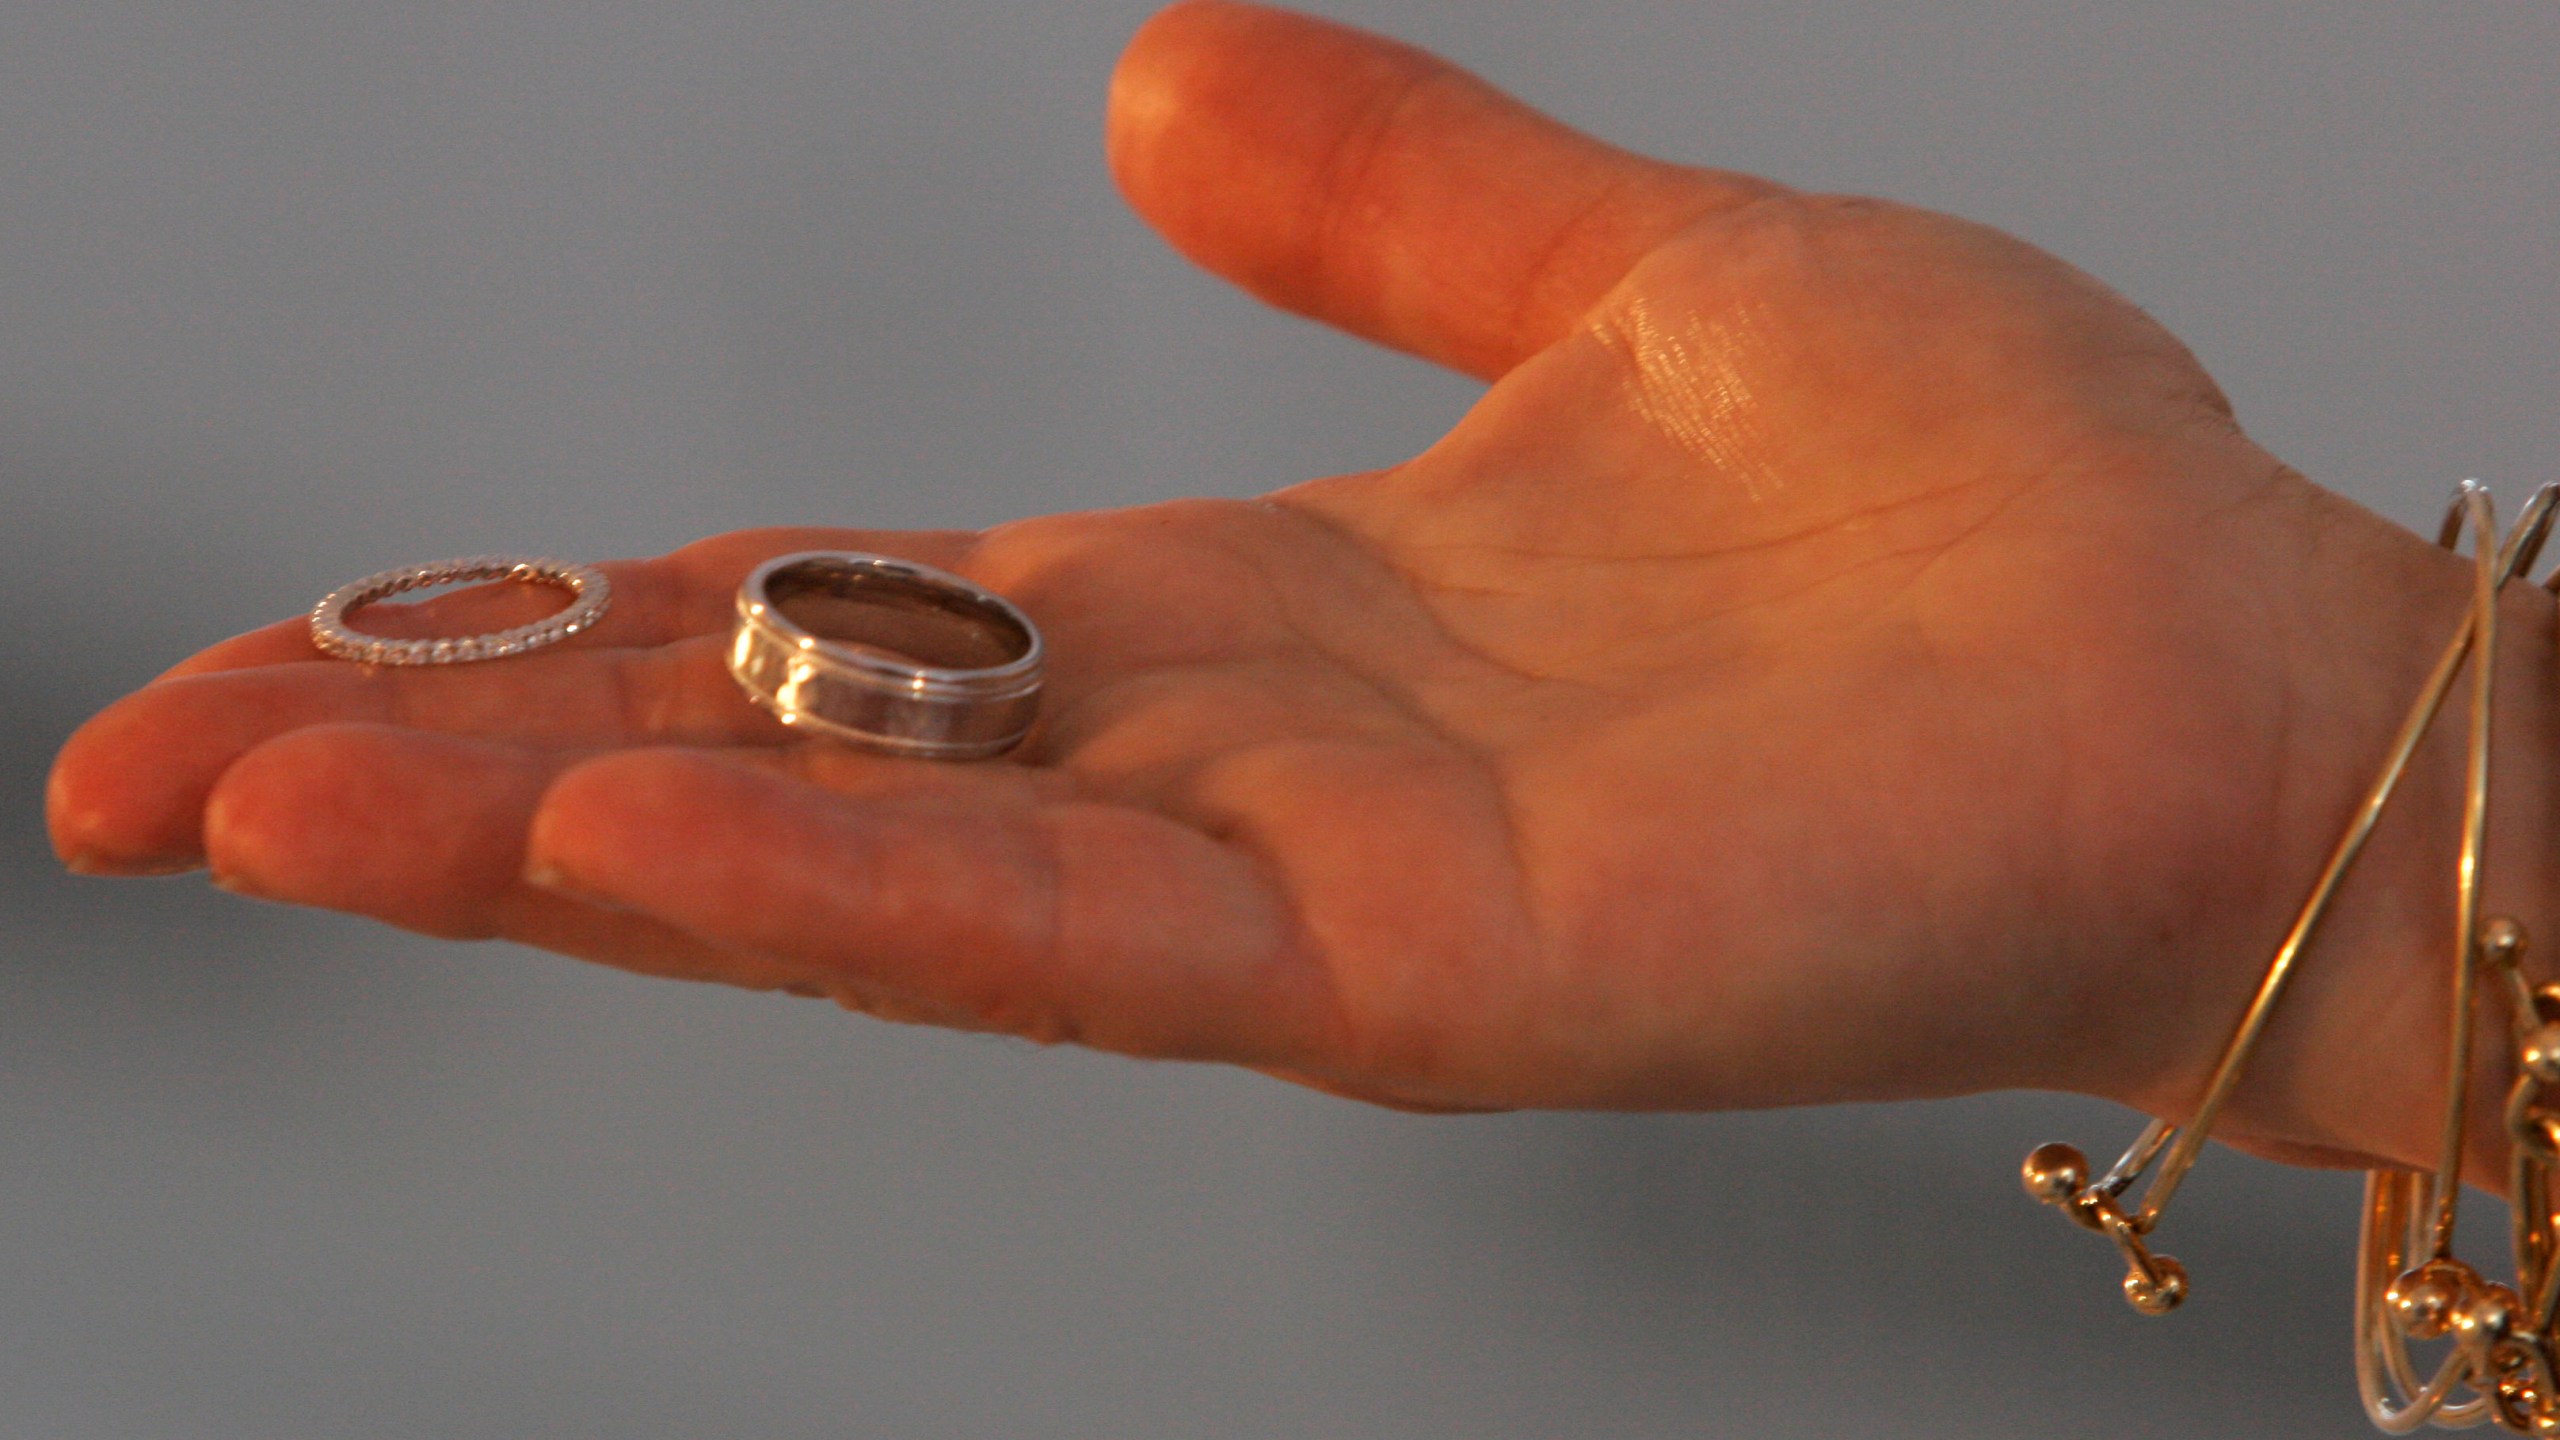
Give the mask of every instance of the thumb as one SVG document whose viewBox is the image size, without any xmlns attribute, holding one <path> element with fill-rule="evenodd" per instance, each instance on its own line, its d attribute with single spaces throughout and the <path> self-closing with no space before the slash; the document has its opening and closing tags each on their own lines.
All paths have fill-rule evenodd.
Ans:
<svg viewBox="0 0 2560 1440">
<path fill-rule="evenodd" d="M 1226 0 L 1187 0 L 1157 15 L 1133 39 L 1112 81 L 1107 142 L 1115 177 L 1137 210 L 1187 257 L 1273 304 L 1483 378 L 1494 378 L 1561 336 L 1646 253 L 1695 219 L 1780 191 L 1753 177 L 1664 164 L 1611 147 L 1550 120 L 1455 67 L 1411 47 L 1308 16 Z"/>
</svg>

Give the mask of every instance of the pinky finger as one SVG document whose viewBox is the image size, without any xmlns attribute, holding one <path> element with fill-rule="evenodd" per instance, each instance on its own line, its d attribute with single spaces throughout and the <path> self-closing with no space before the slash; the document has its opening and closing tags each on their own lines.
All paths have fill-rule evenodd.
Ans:
<svg viewBox="0 0 2560 1440">
<path fill-rule="evenodd" d="M 1240 852 L 1154 813 L 1100 803 L 1039 799 L 996 773 L 953 767 L 931 784 L 883 796 L 845 796 L 751 763 L 683 750 L 616 753 L 575 768 L 553 783 L 536 814 L 528 847 L 528 875 L 537 885 L 660 920 L 718 949 L 766 957 L 860 1008 L 1145 1056 L 1284 1066 L 1330 1050 L 1324 982 L 1278 889 Z"/>
</svg>

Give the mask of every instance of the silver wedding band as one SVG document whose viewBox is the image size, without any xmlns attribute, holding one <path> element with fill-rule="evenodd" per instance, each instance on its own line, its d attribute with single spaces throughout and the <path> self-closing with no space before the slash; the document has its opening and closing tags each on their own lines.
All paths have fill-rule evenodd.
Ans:
<svg viewBox="0 0 2560 1440">
<path fill-rule="evenodd" d="M 788 725 L 874 750 L 906 756 L 951 760 L 985 758 L 1008 751 L 1024 738 L 1036 714 L 1044 655 L 1042 639 L 1030 619 L 999 595 L 934 567 L 876 554 L 820 551 L 781 556 L 756 568 L 739 587 L 729 662 L 730 673 L 750 698 Z"/>
<path fill-rule="evenodd" d="M 549 646 L 592 627 L 610 603 L 611 585 L 603 572 L 591 566 L 538 557 L 475 556 L 383 571 L 344 585 L 318 601 L 309 618 L 313 645 L 327 654 L 364 664 L 402 666 L 438 665 L 507 657 Z M 453 638 L 397 639 L 358 632 L 347 623 L 350 612 L 393 595 L 441 585 L 506 579 L 568 590 L 572 603 L 551 617 L 505 630 Z"/>
</svg>

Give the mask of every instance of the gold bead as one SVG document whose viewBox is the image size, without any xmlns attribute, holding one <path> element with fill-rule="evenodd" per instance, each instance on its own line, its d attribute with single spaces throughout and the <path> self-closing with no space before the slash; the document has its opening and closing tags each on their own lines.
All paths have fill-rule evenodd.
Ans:
<svg viewBox="0 0 2560 1440">
<path fill-rule="evenodd" d="M 2433 1259 L 2396 1277 L 2385 1290 L 2384 1305 L 2395 1326 L 2407 1337 L 2423 1341 L 2441 1338 L 2452 1330 L 2458 1308 L 2462 1306 L 2472 1288 L 2473 1274 L 2457 1262 Z"/>
<path fill-rule="evenodd" d="M 2528 1034 L 2519 1052 L 2519 1067 L 2536 1080 L 2545 1084 L 2560 1084 L 2560 1024 L 2545 1024 Z"/>
<path fill-rule="evenodd" d="M 2547 983 L 2535 988 L 2533 992 L 2534 1019 L 2546 1021 L 2560 1019 L 2560 984 Z"/>
<path fill-rule="evenodd" d="M 2514 967 L 2521 959 L 2527 946 L 2527 935 L 2521 924 L 2508 916 L 2491 916 L 2481 922 L 2479 942 L 2481 960 L 2484 965 L 2502 969 Z"/>
<path fill-rule="evenodd" d="M 2127 1301 L 2138 1311 L 2147 1315 L 2163 1315 L 2176 1308 L 2187 1295 L 2189 1284 L 2188 1274 L 2181 1263 L 2165 1254 L 2149 1258 L 2150 1276 L 2146 1276 L 2141 1269 L 2129 1270 L 2123 1283 Z"/>
<path fill-rule="evenodd" d="M 2089 1164 L 2083 1152 L 2066 1143 L 2053 1142 L 2037 1147 L 2026 1159 L 2022 1167 L 2022 1181 L 2029 1194 L 2041 1202 L 2049 1204 L 2065 1204 L 2088 1184 Z"/>
<path fill-rule="evenodd" d="M 2502 1284 L 2478 1284 L 2453 1316 L 2453 1325 L 2467 1340 L 2474 1339 L 2480 1344 L 2493 1345 L 2506 1341 L 2514 1334 L 2522 1307 L 2521 1298 L 2509 1287 Z"/>
</svg>

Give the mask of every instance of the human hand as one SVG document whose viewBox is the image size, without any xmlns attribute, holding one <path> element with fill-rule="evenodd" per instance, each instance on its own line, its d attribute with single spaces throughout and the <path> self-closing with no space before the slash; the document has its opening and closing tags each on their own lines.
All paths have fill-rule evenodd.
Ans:
<svg viewBox="0 0 2560 1440">
<path fill-rule="evenodd" d="M 1472 414 L 1415 461 L 1266 497 L 1041 518 L 974 534 L 754 531 L 613 569 L 617 601 L 602 626 L 550 653 L 448 669 L 371 671 L 314 656 L 298 619 L 217 647 L 97 717 L 65 747 L 50 792 L 56 846 L 85 872 L 209 867 L 230 887 L 454 937 L 500 936 L 638 970 L 818 994 L 885 1016 L 1251 1066 L 1340 1092 L 1415 1107 L 1724 1107 L 2046 1086 L 2180 1113 L 2407 698 L 2462 610 L 2466 574 L 2427 544 L 2313 487 L 2244 438 L 2214 385 L 2176 340 L 2100 285 L 2014 239 L 1940 215 L 1637 159 L 1570 133 L 1413 50 L 1287 13 L 1213 2 L 1176 7 L 1140 34 L 1113 85 L 1110 157 L 1133 202 L 1188 255 L 1275 303 L 1492 381 Z M 817 547 L 889 551 L 966 573 L 1025 607 L 1052 647 L 1044 723 L 1016 757 L 972 766 L 885 759 L 791 736 L 740 699 L 720 663 L 733 587 L 763 557 Z M 2288 1154 L 2427 1156 L 2416 1103 L 2436 1070 L 2432 900 L 2383 898 L 2343 913 L 2226 1125 Z M 370 612 L 387 633 L 456 633 L 526 619 L 529 597 L 500 589 Z M 2548 608 L 2519 597 L 2514 722 L 2547 736 Z M 2497 842 L 2519 896 L 2551 894 L 2540 825 L 2510 825 Z M 2442 827 L 2413 819 L 2378 843 L 2371 867 L 2422 874 Z"/>
</svg>

